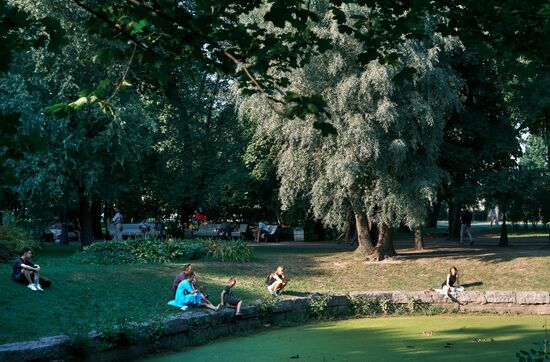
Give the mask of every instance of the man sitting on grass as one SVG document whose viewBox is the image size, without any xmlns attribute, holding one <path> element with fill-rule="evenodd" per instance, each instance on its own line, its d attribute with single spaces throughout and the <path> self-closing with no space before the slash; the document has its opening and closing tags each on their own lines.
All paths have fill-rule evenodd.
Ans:
<svg viewBox="0 0 550 362">
<path fill-rule="evenodd" d="M 27 284 L 28 288 L 34 291 L 44 291 L 39 283 L 40 279 L 39 277 L 40 273 L 40 266 L 34 263 L 31 259 L 32 253 L 32 249 L 24 247 L 22 250 L 19 257 L 18 256 L 12 266 L 12 280 L 18 283 Z"/>
</svg>

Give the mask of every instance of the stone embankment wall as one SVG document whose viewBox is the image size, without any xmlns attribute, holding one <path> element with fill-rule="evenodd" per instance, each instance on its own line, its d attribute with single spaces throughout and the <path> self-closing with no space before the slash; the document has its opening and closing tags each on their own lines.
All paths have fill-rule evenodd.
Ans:
<svg viewBox="0 0 550 362">
<path fill-rule="evenodd" d="M 381 291 L 379 292 L 355 292 L 347 294 L 337 294 L 325 297 L 311 296 L 285 300 L 271 306 L 248 306 L 242 308 L 243 316 L 234 317 L 234 309 L 223 309 L 218 312 L 199 310 L 176 314 L 161 322 L 147 322 L 134 326 L 131 335 L 109 336 L 94 332 L 90 332 L 87 338 L 71 338 L 64 336 L 44 337 L 37 341 L 23 342 L 0 345 L 0 361 L 27 361 L 70 360 L 107 361 L 128 360 L 159 351 L 176 350 L 186 347 L 201 344 L 219 337 L 244 334 L 275 324 L 280 325 L 298 324 L 309 319 L 312 310 L 310 301 L 324 298 L 323 313 L 335 317 L 353 316 L 353 311 L 350 299 L 361 299 L 390 301 L 395 305 L 409 304 L 412 300 L 421 304 L 468 311 L 499 313 L 518 313 L 550 315 L 550 292 L 470 291 L 459 293 L 451 299 L 432 291 L 414 292 L 401 292 Z"/>
</svg>

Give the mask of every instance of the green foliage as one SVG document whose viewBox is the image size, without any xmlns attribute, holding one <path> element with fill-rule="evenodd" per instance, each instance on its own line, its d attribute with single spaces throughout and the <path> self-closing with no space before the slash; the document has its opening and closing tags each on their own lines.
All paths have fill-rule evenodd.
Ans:
<svg viewBox="0 0 550 362">
<path fill-rule="evenodd" d="M 260 315 L 265 316 L 271 313 L 276 307 L 280 302 L 280 300 L 277 296 L 269 295 L 266 299 L 261 301 L 259 305 L 259 309 Z"/>
<path fill-rule="evenodd" d="M 244 240 L 229 241 L 207 240 L 204 242 L 204 246 L 206 255 L 209 259 L 224 262 L 224 261 L 237 262 L 241 263 L 250 261 L 252 258 L 252 251 Z"/>
<path fill-rule="evenodd" d="M 516 356 L 519 362 L 542 362 L 550 360 L 550 353 L 548 349 L 548 340 L 544 339 L 546 340 L 532 343 L 537 346 L 537 349 L 531 349 L 527 351 L 523 350 L 516 352 Z"/>
<path fill-rule="evenodd" d="M 308 298 L 307 303 L 307 307 L 310 318 L 319 319 L 325 316 L 328 303 L 330 299 L 330 295 L 315 295 L 310 298 Z"/>
<path fill-rule="evenodd" d="M 97 242 L 85 247 L 82 251 L 73 255 L 70 259 L 73 263 L 88 264 L 121 264 L 144 263 L 166 263 L 178 260 L 196 260 L 206 257 L 211 260 L 221 261 L 246 262 L 251 260 L 252 252 L 245 242 L 240 240 L 232 242 L 199 239 L 193 240 L 171 239 L 164 241 L 154 238 L 146 238 L 142 239 L 132 239 L 120 242 L 112 241 Z"/>
<path fill-rule="evenodd" d="M 22 228 L 12 223 L 0 226 L 0 263 L 4 263 L 13 261 L 13 258 L 18 256 L 23 247 L 28 247 L 35 251 L 40 250 L 41 247 L 39 242 L 30 238 L 27 232 Z"/>
<path fill-rule="evenodd" d="M 192 260 L 201 258 L 204 254 L 204 243 L 200 241 L 171 240 L 165 241 L 147 238 L 145 239 L 133 239 L 120 242 L 112 241 L 97 242 L 85 247 L 82 251 L 71 256 L 70 261 L 83 264 L 121 264 L 144 263 L 166 263 L 174 260 L 181 259 Z"/>
<path fill-rule="evenodd" d="M 352 312 L 356 316 L 371 316 L 379 314 L 381 311 L 379 303 L 375 299 L 355 296 L 350 296 L 349 300 Z"/>
</svg>

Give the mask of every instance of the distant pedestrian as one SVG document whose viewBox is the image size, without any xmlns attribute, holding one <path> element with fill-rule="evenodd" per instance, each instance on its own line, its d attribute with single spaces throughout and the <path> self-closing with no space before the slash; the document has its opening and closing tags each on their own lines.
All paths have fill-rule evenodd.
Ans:
<svg viewBox="0 0 550 362">
<path fill-rule="evenodd" d="M 471 228 L 471 224 L 473 216 L 473 215 L 470 211 L 465 208 L 463 208 L 460 214 L 461 229 L 460 232 L 460 244 L 462 247 L 464 243 L 463 240 L 464 233 L 467 233 L 469 237 L 470 242 L 470 246 L 474 244 L 473 238 L 470 230 Z"/>
<path fill-rule="evenodd" d="M 116 212 L 112 219 L 112 224 L 114 225 L 115 231 L 115 240 L 119 241 L 123 241 L 122 232 L 123 216 L 118 208 L 115 209 Z"/>
</svg>

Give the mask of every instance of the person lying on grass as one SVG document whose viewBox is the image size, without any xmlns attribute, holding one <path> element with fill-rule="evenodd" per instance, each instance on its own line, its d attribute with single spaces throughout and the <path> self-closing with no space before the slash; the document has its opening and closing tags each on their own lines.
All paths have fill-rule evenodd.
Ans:
<svg viewBox="0 0 550 362">
<path fill-rule="evenodd" d="M 232 289 L 236 283 L 236 278 L 230 277 L 227 284 L 224 288 L 221 293 L 221 305 L 226 305 L 237 308 L 235 315 L 241 315 L 240 311 L 242 304 L 242 300 L 239 300 L 233 293 Z"/>
<path fill-rule="evenodd" d="M 194 274 L 192 271 L 187 274 L 187 279 L 181 282 L 178 287 L 176 291 L 175 299 L 166 304 L 181 308 L 182 310 L 186 310 L 190 307 L 205 307 L 212 310 L 217 311 L 220 306 L 215 307 L 213 304 L 203 297 L 202 293 L 198 290 L 194 289 L 192 282 L 194 278 Z"/>
<path fill-rule="evenodd" d="M 287 284 L 289 279 L 285 277 L 284 273 L 285 269 L 283 266 L 278 266 L 275 272 L 271 273 L 268 277 L 266 281 L 266 285 L 268 290 L 271 295 L 280 295 Z"/>
<path fill-rule="evenodd" d="M 34 291 L 43 291 L 42 287 L 40 283 L 43 282 L 47 288 L 51 282 L 48 280 L 40 278 L 40 273 L 41 269 L 39 265 L 34 263 L 31 259 L 32 255 L 32 250 L 26 247 L 21 250 L 19 258 L 18 256 L 12 266 L 12 280 L 17 283 L 26 284 L 28 288 Z"/>
<path fill-rule="evenodd" d="M 459 279 L 458 272 L 457 268 L 453 266 L 450 269 L 445 282 L 442 283 L 442 289 L 444 293 L 448 295 L 450 293 L 464 290 L 464 288 L 459 285 Z"/>
</svg>

